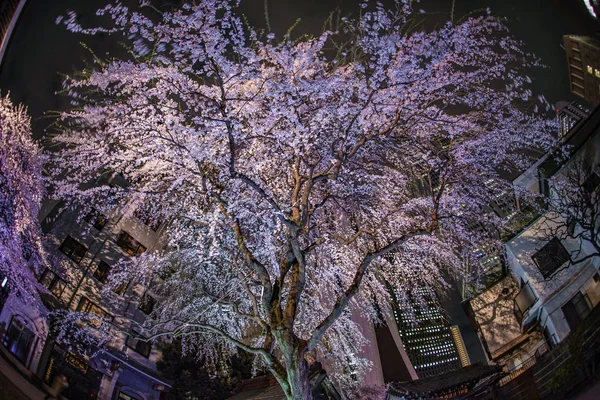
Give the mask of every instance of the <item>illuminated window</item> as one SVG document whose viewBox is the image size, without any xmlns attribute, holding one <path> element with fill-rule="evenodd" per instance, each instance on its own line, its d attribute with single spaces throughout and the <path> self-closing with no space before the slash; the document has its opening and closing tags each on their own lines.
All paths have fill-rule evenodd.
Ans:
<svg viewBox="0 0 600 400">
<path fill-rule="evenodd" d="M 591 65 L 587 65 L 587 72 L 591 74 L 593 74 L 593 67 Z"/>
<path fill-rule="evenodd" d="M 46 269 L 40 278 L 39 282 L 58 298 L 60 298 L 66 286 L 66 282 L 55 274 L 55 273 L 48 269 Z"/>
<path fill-rule="evenodd" d="M 139 255 L 147 249 L 142 244 L 137 241 L 128 233 L 122 230 L 117 239 L 117 244 L 126 252 L 130 255 L 135 256 Z"/>
<path fill-rule="evenodd" d="M 595 77 L 599 77 L 600 79 L 600 70 L 596 69 L 594 69 L 594 73 Z"/>
<path fill-rule="evenodd" d="M 90 212 L 84 217 L 84 221 L 88 222 L 90 224 L 99 231 L 101 231 L 107 223 L 108 219 L 107 217 L 94 208 L 91 208 Z"/>
<path fill-rule="evenodd" d="M 86 297 L 82 296 L 75 311 L 93 314 L 101 318 L 112 320 L 114 317 L 95 303 L 91 301 Z M 102 321 L 98 320 L 91 320 L 90 323 L 96 326 L 100 326 Z"/>
</svg>

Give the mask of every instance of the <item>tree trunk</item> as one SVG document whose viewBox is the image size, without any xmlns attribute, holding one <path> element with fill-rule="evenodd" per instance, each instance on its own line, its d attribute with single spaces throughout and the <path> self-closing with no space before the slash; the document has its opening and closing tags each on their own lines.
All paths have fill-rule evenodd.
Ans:
<svg viewBox="0 0 600 400">
<path fill-rule="evenodd" d="M 283 358 L 285 363 L 285 371 L 287 387 L 281 385 L 288 400 L 312 400 L 312 394 L 309 381 L 309 376 L 308 365 L 304 357 L 306 349 L 306 343 L 300 340 L 291 332 L 280 332 L 274 335 L 283 354 Z"/>
<path fill-rule="evenodd" d="M 290 394 L 286 394 L 289 400 L 312 400 L 312 394 L 309 381 L 308 364 L 303 358 L 295 365 L 289 366 L 287 369 L 288 381 L 290 388 Z"/>
</svg>

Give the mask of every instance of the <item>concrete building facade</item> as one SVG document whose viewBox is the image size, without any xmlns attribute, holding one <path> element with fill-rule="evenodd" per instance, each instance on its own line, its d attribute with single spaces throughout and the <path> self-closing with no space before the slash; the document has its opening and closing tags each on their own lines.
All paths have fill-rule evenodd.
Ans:
<svg viewBox="0 0 600 400">
<path fill-rule="evenodd" d="M 534 363 L 539 356 L 562 341 L 587 318 L 600 301 L 600 277 L 598 273 L 600 261 L 593 246 L 579 238 L 580 227 L 566 217 L 540 205 L 505 242 L 505 256 L 509 275 L 469 301 L 471 315 L 486 349 L 489 362 L 504 366 L 506 370 L 515 370 L 527 363 Z M 568 156 L 559 161 L 555 154 L 545 155 L 515 180 L 513 185 L 555 198 L 559 195 L 554 185 L 581 162 L 591 167 L 581 182 L 581 190 L 598 191 L 600 154 L 600 109 L 597 108 L 589 117 L 574 125 L 564 138 Z"/>
<path fill-rule="evenodd" d="M 69 398 L 133 399 L 142 400 L 158 399 L 162 391 L 168 390 L 170 384 L 157 372 L 156 363 L 160 358 L 160 351 L 150 342 L 144 341 L 142 332 L 139 327 L 153 308 L 155 301 L 146 288 L 136 282 L 117 282 L 113 289 L 103 290 L 108 281 L 111 268 L 121 259 L 136 256 L 146 251 L 158 250 L 164 245 L 160 237 L 166 225 L 142 220 L 134 209 L 118 209 L 110 215 L 103 215 L 91 205 L 87 210 L 69 208 L 61 202 L 47 202 L 41 212 L 42 229 L 52 255 L 53 264 L 44 270 L 38 278 L 40 283 L 47 288 L 50 294 L 41 294 L 45 307 L 37 308 L 23 302 L 17 295 L 10 295 L 0 315 L 0 326 L 4 327 L 2 336 L 5 348 L 25 367 L 49 386 L 56 375 L 63 374 L 69 378 Z M 63 343 L 51 332 L 50 313 L 59 310 L 86 312 L 111 320 L 114 326 L 107 351 L 86 353 L 72 349 L 70 343 Z"/>
</svg>

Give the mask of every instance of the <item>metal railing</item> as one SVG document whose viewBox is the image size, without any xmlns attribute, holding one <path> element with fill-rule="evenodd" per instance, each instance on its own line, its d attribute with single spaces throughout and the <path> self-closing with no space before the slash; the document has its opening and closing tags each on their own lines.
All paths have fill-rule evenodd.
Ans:
<svg viewBox="0 0 600 400">
<path fill-rule="evenodd" d="M 506 375 L 498 381 L 498 386 L 503 386 L 517 377 L 527 370 L 535 365 L 537 360 L 534 355 L 523 362 L 518 366 L 515 367 L 508 371 Z"/>
</svg>

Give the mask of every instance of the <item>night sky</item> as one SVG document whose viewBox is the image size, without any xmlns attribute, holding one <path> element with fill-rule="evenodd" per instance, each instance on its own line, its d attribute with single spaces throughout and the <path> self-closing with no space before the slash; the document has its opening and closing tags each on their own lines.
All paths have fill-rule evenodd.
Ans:
<svg viewBox="0 0 600 400">
<path fill-rule="evenodd" d="M 20 20 L 0 72 L 0 90 L 3 94 L 10 90 L 12 101 L 26 103 L 34 120 L 34 132 L 38 138 L 50 121 L 44 117 L 45 112 L 62 108 L 68 104 L 66 97 L 53 94 L 61 87 L 61 74 L 68 74 L 82 67 L 84 59 L 91 60 L 91 55 L 78 44 L 83 41 L 89 44 L 99 56 L 109 52 L 114 54 L 122 51 L 118 44 L 109 37 L 91 37 L 67 32 L 63 26 L 57 26 L 54 22 L 57 16 L 66 14 L 68 10 L 74 9 L 79 13 L 83 24 L 92 22 L 95 9 L 104 4 L 107 0 L 29 0 Z M 580 34 L 595 35 L 600 26 L 587 12 L 582 1 L 572 0 L 455 0 L 454 20 L 458 20 L 471 12 L 489 7 L 493 14 L 506 18 L 508 26 L 513 35 L 525 43 L 525 50 L 536 53 L 549 68 L 531 71 L 534 94 L 544 94 L 551 104 L 561 100 L 571 101 L 578 99 L 570 94 L 565 56 L 561 46 L 563 34 Z M 302 20 L 294 32 L 300 33 L 319 32 L 327 15 L 338 7 L 343 15 L 356 13 L 359 7 L 359 0 L 269 0 L 268 5 L 271 27 L 276 34 L 283 35 L 299 16 Z M 422 16 L 424 25 L 432 27 L 449 19 L 452 6 L 452 0 L 422 0 L 414 9 L 422 9 L 427 13 Z M 265 26 L 264 0 L 242 1 L 242 9 L 251 23 L 257 26 Z"/>
</svg>

